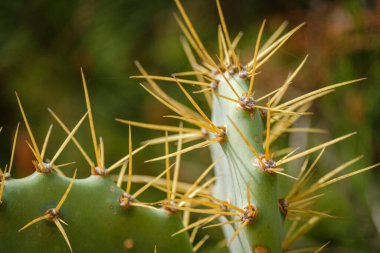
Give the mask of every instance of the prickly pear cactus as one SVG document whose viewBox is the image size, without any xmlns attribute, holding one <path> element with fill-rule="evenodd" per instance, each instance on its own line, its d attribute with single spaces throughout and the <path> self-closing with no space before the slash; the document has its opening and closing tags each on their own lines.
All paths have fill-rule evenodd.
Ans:
<svg viewBox="0 0 380 253">
<path fill-rule="evenodd" d="M 300 152 L 291 148 L 279 149 L 271 148 L 279 137 L 289 132 L 320 133 L 324 130 L 312 128 L 296 128 L 291 126 L 301 117 L 310 114 L 309 109 L 313 101 L 332 92 L 339 87 L 355 83 L 364 79 L 358 79 L 330 85 L 284 102 L 287 91 L 295 77 L 305 63 L 307 56 L 279 88 L 265 95 L 259 96 L 261 83 L 256 76 L 261 70 L 263 66 L 275 53 L 303 24 L 296 27 L 284 34 L 286 24 L 281 25 L 265 43 L 260 43 L 265 25 L 264 20 L 258 35 L 252 60 L 242 63 L 236 49 L 242 33 L 231 40 L 225 21 L 220 3 L 216 0 L 220 21 L 218 29 L 217 58 L 207 51 L 183 7 L 180 2 L 175 0 L 181 17 L 175 17 L 185 37 L 182 41 L 184 50 L 189 60 L 192 70 L 176 73 L 169 77 L 151 75 L 137 62 L 141 75 L 132 78 L 145 78 L 148 83 L 142 87 L 176 114 L 168 116 L 189 123 L 193 128 L 181 129 L 171 126 L 146 124 L 137 122 L 130 123 L 136 126 L 164 131 L 177 132 L 169 137 L 171 141 L 180 139 L 185 142 L 200 141 L 170 155 L 149 160 L 156 161 L 201 148 L 210 147 L 216 181 L 211 193 L 214 197 L 202 196 L 204 200 L 188 199 L 189 205 L 199 205 L 208 210 L 210 216 L 189 225 L 184 229 L 190 229 L 197 226 L 210 227 L 222 227 L 226 238 L 226 243 L 232 253 L 249 252 L 259 253 L 274 252 L 283 252 L 289 250 L 299 238 L 309 230 L 322 218 L 334 217 L 328 213 L 313 209 L 313 204 L 323 195 L 316 193 L 327 186 L 349 177 L 376 167 L 378 164 L 340 176 L 336 175 L 361 158 L 359 157 L 345 163 L 318 179 L 312 177 L 316 165 L 326 148 L 355 134 L 351 133 Z M 194 109 L 189 108 L 179 101 L 168 96 L 155 81 L 164 81 L 176 84 Z M 185 84 L 200 88 L 193 93 L 202 93 L 212 112 L 209 117 L 185 87 Z M 279 193 L 279 177 L 293 181 L 293 186 L 287 194 Z M 302 158 L 304 162 L 297 175 L 291 175 L 285 169 L 285 165 L 296 171 L 291 162 Z M 309 165 L 307 155 L 320 151 L 316 159 Z M 180 209 L 190 212 L 206 211 L 189 207 Z M 162 143 L 164 138 L 151 139 L 152 144 Z M 319 253 L 326 245 L 312 249 Z M 285 222 L 291 223 L 290 230 L 286 231 Z M 219 223 L 210 225 L 215 219 L 219 219 Z"/>
<path fill-rule="evenodd" d="M 261 26 L 254 49 L 253 59 L 244 63 L 240 62 L 236 50 L 241 34 L 231 39 L 226 26 L 220 3 L 216 1 L 220 19 L 218 31 L 218 57 L 214 57 L 207 51 L 179 0 L 174 0 L 182 17 L 175 17 L 185 37 L 181 42 L 193 70 L 174 74 L 170 77 L 151 75 L 137 62 L 141 75 L 132 77 L 146 79 L 147 84 L 141 84 L 145 90 L 176 114 L 167 116 L 181 121 L 178 126 L 149 124 L 121 119 L 116 120 L 129 126 L 129 153 L 111 166 L 105 166 L 103 141 L 96 136 L 90 101 L 83 72 L 82 76 L 87 108 L 87 112 L 71 131 L 53 111 L 49 111 L 68 136 L 50 160 L 45 158 L 47 144 L 51 131 L 50 127 L 41 150 L 37 145 L 20 100 L 16 94 L 22 116 L 30 138 L 27 144 L 35 156 L 34 164 L 36 172 L 28 177 L 20 179 L 11 179 L 12 162 L 17 138 L 18 127 L 15 135 L 10 165 L 1 170 L 0 205 L 0 247 L 8 252 L 136 252 L 195 252 L 208 240 L 207 235 L 193 245 L 197 232 L 201 228 L 222 228 L 225 236 L 225 244 L 232 253 L 278 253 L 294 249 L 294 243 L 322 218 L 332 218 L 331 214 L 313 208 L 313 204 L 324 195 L 318 192 L 327 186 L 375 167 L 379 164 L 341 175 L 337 175 L 361 158 L 361 156 L 346 162 L 319 178 L 315 179 L 314 172 L 318 161 L 328 147 L 353 135 L 351 133 L 302 151 L 290 148 L 280 149 L 274 147 L 278 138 L 289 132 L 303 132 L 320 133 L 321 129 L 292 127 L 293 123 L 308 112 L 313 101 L 332 92 L 339 87 L 355 83 L 362 79 L 333 84 L 286 101 L 286 93 L 293 80 L 306 61 L 307 56 L 279 88 L 265 95 L 258 96 L 261 84 L 257 77 L 262 67 L 274 54 L 302 25 L 296 27 L 284 34 L 286 25 L 282 25 L 265 43 L 261 43 L 265 22 Z M 213 163 L 191 184 L 178 181 L 182 155 L 209 146 Z M 156 177 L 133 175 L 132 159 L 134 154 L 151 145 L 162 145 L 165 155 L 145 161 L 149 163 L 162 160 L 166 163 L 164 171 Z M 71 178 L 64 175 L 60 168 L 69 164 L 56 164 L 56 160 L 69 142 L 73 142 L 88 163 L 92 175 L 84 179 L 76 179 L 76 171 Z M 96 160 L 92 160 L 73 135 L 88 116 Z M 136 150 L 132 149 L 132 125 L 164 132 L 164 136 L 149 140 Z M 153 203 L 143 203 L 137 199 L 147 188 L 152 186 L 166 193 L 166 199 Z M 183 98 L 192 108 L 169 96 L 156 81 L 172 82 L 183 94 Z M 210 108 L 204 110 L 185 85 L 200 88 L 193 93 L 200 93 Z M 280 176 L 294 184 L 286 194 L 279 191 Z M 137 192 L 131 192 L 131 182 L 146 182 Z M 296 249 L 300 252 L 320 252 L 327 244 L 311 249 Z M 291 161 L 304 158 L 301 168 L 295 168 Z M 309 164 L 308 155 L 318 151 L 317 157 Z M 170 142 L 176 142 L 176 152 L 170 152 Z M 285 165 L 292 168 L 292 174 L 286 170 Z M 125 191 L 120 187 L 126 182 Z M 119 168 L 119 174 L 113 174 Z"/>
<path fill-rule="evenodd" d="M 45 162 L 44 156 L 51 131 L 50 127 L 41 152 L 37 146 L 20 100 L 16 94 L 19 104 L 32 144 L 28 144 L 36 159 L 33 163 L 36 169 L 35 173 L 25 178 L 19 179 L 12 179 L 11 174 L 12 162 L 17 136 L 17 130 L 15 136 L 10 167 L 1 172 L 0 233 L 1 248 L 9 252 L 67 252 L 71 251 L 82 252 L 158 252 L 193 252 L 192 245 L 187 234 L 184 233 L 174 238 L 170 236 L 184 227 L 179 213 L 166 208 L 156 208 L 150 205 L 138 201 L 138 196 L 159 179 L 163 173 L 135 193 L 131 194 L 132 166 L 132 155 L 145 147 L 144 146 L 132 151 L 131 128 L 129 132 L 129 154 L 109 167 L 105 168 L 103 143 L 101 138 L 99 146 L 97 144 L 90 103 L 83 73 L 82 74 L 88 111 L 82 118 L 71 132 L 51 109 L 50 112 L 66 132 L 68 136 L 62 144 L 51 160 Z M 71 180 L 59 169 L 67 164 L 56 165 L 55 161 L 67 144 L 72 139 L 89 163 L 91 170 L 91 175 L 84 179 L 76 179 L 76 170 Z M 91 129 L 94 139 L 96 157 L 98 164 L 93 162 L 74 137 L 75 133 L 85 119 L 89 115 Z M 123 164 L 117 183 L 110 177 L 110 172 Z M 125 170 L 129 162 L 128 170 L 127 187 L 125 191 L 121 187 Z"/>
<path fill-rule="evenodd" d="M 76 252 L 154 252 L 155 245 L 161 252 L 193 252 L 187 234 L 171 239 L 171 235 L 183 227 L 179 214 L 171 214 L 163 210 L 130 205 L 129 209 L 122 205 L 120 199 L 126 193 L 121 189 L 109 178 L 97 175 L 93 175 L 85 179 L 74 179 L 72 188 L 62 206 L 58 209 L 57 205 L 70 183 L 70 178 L 64 177 L 52 172 L 48 173 L 36 172 L 30 176 L 22 179 L 7 179 L 3 196 L 3 204 L 1 208 L 1 247 L 8 252 L 69 252 L 69 248 Z M 38 217 L 42 217 L 44 219 L 20 231 L 24 225 Z M 68 246 L 64 246 L 66 239 Z"/>
</svg>

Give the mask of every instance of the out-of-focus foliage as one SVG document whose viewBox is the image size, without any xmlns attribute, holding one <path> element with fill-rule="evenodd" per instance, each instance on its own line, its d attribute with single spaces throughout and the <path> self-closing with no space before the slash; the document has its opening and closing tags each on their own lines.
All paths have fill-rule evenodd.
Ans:
<svg viewBox="0 0 380 253">
<path fill-rule="evenodd" d="M 130 75 L 138 73 L 133 61 L 138 59 L 151 73 L 168 74 L 188 69 L 188 64 L 179 42 L 180 33 L 172 14 L 175 10 L 172 0 L 156 1 L 143 0 L 89 1 L 24 1 L 0 1 L 0 126 L 4 127 L 0 137 L 0 164 L 6 163 L 10 153 L 11 137 L 17 123 L 21 119 L 13 92 L 17 90 L 23 102 L 39 143 L 43 142 L 43 137 L 53 120 L 46 109 L 50 106 L 71 128 L 85 111 L 85 106 L 80 76 L 80 67 L 84 68 L 88 82 L 98 134 L 104 137 L 108 161 L 113 161 L 127 152 L 127 127 L 113 121 L 116 117 L 159 123 L 168 122 L 161 116 L 169 112 L 140 88 L 137 80 L 129 79 Z M 365 155 L 362 165 L 367 165 L 380 160 L 380 44 L 380 4 L 375 0 L 322 1 L 285 1 L 223 0 L 222 4 L 232 37 L 242 30 L 245 34 L 240 45 L 242 59 L 252 57 L 254 44 L 259 25 L 264 18 L 268 20 L 267 35 L 286 19 L 291 27 L 305 21 L 307 25 L 290 40 L 264 69 L 258 78 L 257 85 L 263 84 L 265 89 L 272 90 L 282 83 L 288 73 L 309 53 L 309 61 L 295 82 L 294 94 L 339 81 L 363 77 L 369 78 L 360 84 L 345 88 L 320 100 L 313 109 L 316 115 L 299 124 L 309 124 L 331 130 L 327 136 L 311 135 L 308 142 L 319 142 L 330 137 L 357 130 L 360 134 L 349 141 L 335 146 L 319 165 L 319 170 L 327 170 L 359 154 Z M 380 252 L 380 172 L 376 171 L 351 179 L 349 184 L 343 183 L 331 188 L 330 197 L 321 203 L 321 207 L 341 217 L 334 221 L 326 220 L 314 229 L 304 245 L 330 241 L 330 252 Z M 218 19 L 214 1 L 210 0 L 183 1 L 207 47 L 216 48 L 216 40 Z M 209 163 L 208 150 L 202 150 L 200 160 L 198 154 L 189 154 L 184 157 L 181 179 L 185 181 L 194 179 Z M 16 176 L 23 176 L 32 172 L 31 154 L 24 143 L 26 131 L 23 127 L 17 151 L 14 172 Z M 157 174 L 164 164 L 144 165 L 143 160 L 162 154 L 162 147 L 155 147 L 152 151 L 137 156 L 136 172 Z M 78 168 L 88 169 L 73 145 L 59 158 L 63 161 L 76 161 Z M 49 150 L 54 151 L 64 137 L 63 131 L 55 124 Z M 153 132 L 134 128 L 134 144 L 157 135 Z M 81 129 L 77 135 L 86 148 L 90 151 L 91 141 L 87 130 Z M 217 243 L 220 232 L 216 229 L 203 232 L 212 234 L 213 242 Z M 295 134 L 289 139 L 294 147 L 301 142 Z M 165 86 L 167 91 L 175 96 L 179 94 L 177 88 Z M 216 246 L 210 243 L 201 252 L 214 251 Z"/>
</svg>

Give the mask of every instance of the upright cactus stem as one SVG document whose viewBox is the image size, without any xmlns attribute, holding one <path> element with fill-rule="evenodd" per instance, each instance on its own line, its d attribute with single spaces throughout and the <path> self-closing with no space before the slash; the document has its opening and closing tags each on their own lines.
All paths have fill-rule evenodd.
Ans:
<svg viewBox="0 0 380 253">
<path fill-rule="evenodd" d="M 220 82 L 214 92 L 222 96 L 213 96 L 213 104 L 212 119 L 215 124 L 225 126 L 227 130 L 227 140 L 219 145 L 211 145 L 211 153 L 214 160 L 218 157 L 222 157 L 221 161 L 216 164 L 215 171 L 218 179 L 214 189 L 215 196 L 220 199 L 228 199 L 234 206 L 245 208 L 250 201 L 256 208 L 258 213 L 257 217 L 246 225 L 246 229 L 242 230 L 230 246 L 232 252 L 255 252 L 256 247 L 263 252 L 280 252 L 283 233 L 283 222 L 278 204 L 277 183 L 276 175 L 265 172 L 255 161 L 252 151 L 245 141 L 251 145 L 259 155 L 265 154 L 263 147 L 263 122 L 260 110 L 254 107 L 251 95 L 248 104 L 239 105 L 221 97 L 235 97 L 233 89 L 242 96 L 248 94 L 249 80 L 239 77 L 238 73 L 231 74 L 225 73 L 226 80 L 219 75 L 215 78 Z M 237 229 L 244 224 L 243 218 L 241 224 L 237 223 L 235 229 L 230 226 L 223 226 L 227 238 L 231 238 Z M 249 194 L 251 199 L 246 199 Z"/>
<path fill-rule="evenodd" d="M 337 173 L 360 159 L 356 158 L 340 166 L 308 187 L 313 169 L 326 148 L 355 134 L 347 134 L 296 154 L 296 149 L 276 157 L 270 151 L 270 145 L 288 131 L 320 133 L 321 129 L 307 128 L 292 128 L 293 123 L 306 114 L 313 101 L 332 92 L 337 88 L 364 80 L 360 79 L 329 85 L 287 101 L 283 101 L 290 85 L 306 61 L 306 57 L 280 87 L 266 95 L 256 98 L 256 87 L 262 84 L 255 79 L 262 67 L 289 38 L 305 24 L 301 24 L 283 35 L 286 24 L 281 25 L 275 33 L 261 46 L 261 40 L 265 23 L 263 22 L 259 31 L 252 60 L 244 64 L 240 62 L 235 50 L 241 37 L 241 33 L 231 40 L 225 21 L 220 3 L 216 0 L 220 21 L 218 29 L 218 58 L 211 57 L 212 53 L 207 51 L 183 7 L 179 0 L 174 0 L 182 17 L 175 17 L 185 37 L 181 42 L 193 70 L 173 74 L 170 77 L 151 75 L 137 62 L 137 66 L 142 75 L 132 78 L 145 78 L 149 84 L 142 87 L 176 114 L 171 116 L 194 126 L 180 130 L 174 126 L 149 124 L 122 120 L 117 120 L 123 123 L 129 122 L 135 126 L 162 131 L 176 132 L 168 138 L 172 141 L 182 140 L 184 143 L 196 140 L 200 142 L 169 154 L 148 161 L 161 160 L 201 148 L 210 147 L 216 181 L 211 196 L 201 195 L 202 199 L 191 197 L 187 194 L 179 200 L 180 204 L 175 208 L 186 211 L 187 217 L 189 212 L 209 214 L 210 216 L 190 224 L 185 223 L 185 227 L 176 234 L 201 226 L 205 228 L 223 226 L 227 245 L 232 253 L 279 253 L 289 249 L 297 240 L 317 223 L 321 217 L 332 217 L 328 214 L 312 208 L 313 203 L 322 196 L 317 191 L 331 184 L 354 175 L 375 168 L 378 164 L 335 178 Z M 191 109 L 168 95 L 155 81 L 175 82 L 195 110 Z M 285 173 L 284 165 L 294 160 L 305 157 L 321 149 L 319 156 L 310 166 L 305 161 L 297 177 Z M 210 118 L 184 86 L 191 85 L 201 88 L 196 93 L 202 93 L 211 110 Z M 292 190 L 284 197 L 278 193 L 278 176 L 284 176 L 294 182 Z M 285 233 L 284 219 L 294 219 L 292 230 Z M 163 144 L 168 137 L 161 137 L 149 141 L 153 144 Z M 221 219 L 220 223 L 208 225 L 217 218 Z M 204 209 L 192 208 L 192 205 L 201 205 Z M 186 77 L 194 76 L 196 80 Z"/>
</svg>

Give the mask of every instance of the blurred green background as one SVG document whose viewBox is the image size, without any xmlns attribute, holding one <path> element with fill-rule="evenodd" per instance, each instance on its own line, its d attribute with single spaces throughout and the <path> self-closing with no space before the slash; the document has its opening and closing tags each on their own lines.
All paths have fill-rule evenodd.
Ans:
<svg viewBox="0 0 380 253">
<path fill-rule="evenodd" d="M 179 41 L 181 33 L 172 15 L 176 10 L 173 0 L 150 1 L 146 0 L 82 1 L 49 1 L 45 0 L 25 1 L 0 1 L 0 126 L 4 127 L 0 137 L 0 159 L 2 167 L 8 162 L 13 135 L 17 122 L 22 120 L 13 91 L 19 93 L 37 140 L 41 145 L 49 125 L 55 122 L 46 109 L 51 108 L 72 128 L 86 110 L 80 74 L 80 66 L 84 68 L 89 88 L 98 135 L 104 137 L 107 164 L 111 164 L 128 152 L 128 127 L 113 120 L 119 118 L 154 123 L 168 123 L 162 116 L 170 112 L 150 96 L 138 85 L 139 81 L 128 77 L 138 72 L 133 62 L 138 59 L 152 74 L 169 75 L 176 72 L 188 70 L 189 66 Z M 375 0 L 349 0 L 345 1 L 307 0 L 285 1 L 221 0 L 231 36 L 235 36 L 239 31 L 245 31 L 240 46 L 241 59 L 247 60 L 252 56 L 255 39 L 262 20 L 267 19 L 267 26 L 264 36 L 268 37 L 283 21 L 289 21 L 289 27 L 293 27 L 304 21 L 308 24 L 303 28 L 266 64 L 257 80 L 257 85 L 268 91 L 280 86 L 289 72 L 297 66 L 306 54 L 310 54 L 309 60 L 295 81 L 295 87 L 289 97 L 336 82 L 362 77 L 369 78 L 360 84 L 346 87 L 318 101 L 312 108 L 314 115 L 301 121 L 296 125 L 320 127 L 330 130 L 327 135 L 292 135 L 284 141 L 294 146 L 307 142 L 311 145 L 353 131 L 358 131 L 358 135 L 329 149 L 318 168 L 322 173 L 359 154 L 365 155 L 363 161 L 354 167 L 359 168 L 380 161 L 380 44 L 380 3 Z M 321 222 L 300 245 L 321 245 L 330 240 L 328 252 L 380 252 L 380 172 L 375 170 L 329 188 L 329 197 L 319 203 L 319 209 L 330 210 L 340 218 Z M 216 53 L 218 16 L 214 0 L 183 0 L 184 4 L 196 28 L 209 50 Z M 192 181 L 210 162 L 208 149 L 184 155 L 181 176 L 182 181 Z M 32 156 L 25 144 L 27 137 L 26 129 L 22 123 L 15 160 L 14 177 L 29 175 L 33 170 L 31 162 Z M 134 166 L 136 173 L 157 175 L 164 168 L 162 163 L 144 164 L 144 160 L 160 155 L 164 152 L 160 145 L 138 155 Z M 76 165 L 64 170 L 71 174 L 73 167 L 78 167 L 82 178 L 88 174 L 88 167 L 74 145 L 70 144 L 59 160 L 63 162 L 76 161 Z M 52 156 L 65 136 L 59 125 L 55 123 L 47 154 Z M 201 231 L 213 235 L 201 252 L 225 252 L 214 245 L 222 238 L 219 230 Z M 142 141 L 163 134 L 133 127 L 134 148 Z M 78 138 L 89 153 L 93 153 L 87 124 L 78 131 Z M 179 99 L 183 99 L 178 89 L 168 84 L 161 84 L 168 92 Z"/>
</svg>

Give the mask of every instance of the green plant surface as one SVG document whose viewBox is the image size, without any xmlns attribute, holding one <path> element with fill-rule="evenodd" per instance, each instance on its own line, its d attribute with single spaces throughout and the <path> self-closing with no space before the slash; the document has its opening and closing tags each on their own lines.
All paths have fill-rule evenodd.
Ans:
<svg viewBox="0 0 380 253">
<path fill-rule="evenodd" d="M 172 239 L 171 235 L 182 227 L 182 222 L 178 214 L 171 214 L 161 209 L 150 209 L 136 206 L 125 209 L 119 205 L 119 199 L 123 192 L 111 179 L 93 175 L 84 179 L 76 179 L 68 196 L 59 213 L 59 217 L 66 222 L 68 226 L 63 225 L 74 252 L 106 252 L 111 249 L 115 252 L 154 252 L 154 248 L 157 247 L 158 252 L 192 252 L 192 247 L 186 233 Z M 50 208 L 54 208 L 69 185 L 70 179 L 53 173 L 45 174 L 36 172 L 30 176 L 22 179 L 10 179 L 6 181 L 3 199 L 4 203 L 0 211 L 0 220 L 2 244 L 2 248 L 10 252 L 68 252 L 68 248 L 61 233 L 52 221 L 46 220 L 39 222 L 20 232 L 21 228 L 30 221 L 42 215 Z"/>
<path fill-rule="evenodd" d="M 214 160 L 223 157 L 217 164 L 215 168 L 215 172 L 219 179 L 216 183 L 214 193 L 217 198 L 230 200 L 235 206 L 244 207 L 250 203 L 254 204 L 259 211 L 258 216 L 252 223 L 248 225 L 245 233 L 240 233 L 238 239 L 231 244 L 231 252 L 249 252 L 250 250 L 260 246 L 265 246 L 269 252 L 279 252 L 281 249 L 283 222 L 278 204 L 277 187 L 277 177 L 263 171 L 257 167 L 252 167 L 253 157 L 252 152 L 239 134 L 236 128 L 243 132 L 246 138 L 259 154 L 264 154 L 262 133 L 264 129 L 259 110 L 247 111 L 232 103 L 222 98 L 215 96 L 213 106 L 213 121 L 217 125 L 227 127 L 227 136 L 226 141 L 218 145 L 211 146 L 211 153 Z M 229 81 L 238 94 L 246 94 L 250 83 L 236 75 L 229 77 Z M 217 90 L 218 94 L 228 97 L 233 97 L 233 93 L 231 89 L 224 80 L 220 77 L 219 85 Z M 235 231 L 232 227 L 224 226 L 226 237 L 231 238 Z M 247 200 L 247 190 L 251 192 L 251 199 Z M 247 244 L 241 243 L 245 238 L 249 238 Z"/>
</svg>

